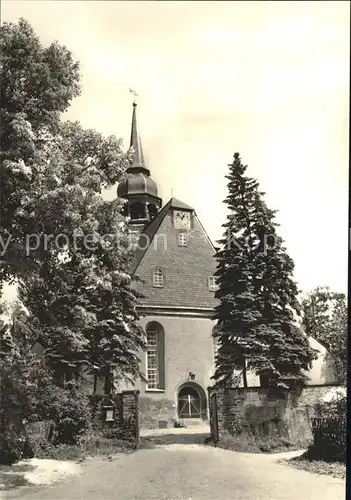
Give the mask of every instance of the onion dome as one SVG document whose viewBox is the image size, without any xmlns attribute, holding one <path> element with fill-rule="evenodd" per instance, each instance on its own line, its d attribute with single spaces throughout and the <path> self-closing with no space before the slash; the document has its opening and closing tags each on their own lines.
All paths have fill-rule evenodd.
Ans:
<svg viewBox="0 0 351 500">
<path fill-rule="evenodd" d="M 120 182 L 118 186 L 117 191 L 118 197 L 125 198 L 129 195 L 142 194 L 146 193 L 156 197 L 158 196 L 158 192 L 156 183 L 148 176 L 142 173 L 134 173 L 128 172 Z"/>
<path fill-rule="evenodd" d="M 126 198 L 128 202 L 125 207 L 125 215 L 129 216 L 132 223 L 145 224 L 156 216 L 158 211 L 162 204 L 162 200 L 158 196 L 158 191 L 156 183 L 151 179 L 149 170 L 145 164 L 137 122 L 137 115 L 136 111 L 137 105 L 134 101 L 133 106 L 130 146 L 131 151 L 130 164 L 124 176 L 119 183 L 117 189 L 117 194 L 119 198 Z"/>
</svg>

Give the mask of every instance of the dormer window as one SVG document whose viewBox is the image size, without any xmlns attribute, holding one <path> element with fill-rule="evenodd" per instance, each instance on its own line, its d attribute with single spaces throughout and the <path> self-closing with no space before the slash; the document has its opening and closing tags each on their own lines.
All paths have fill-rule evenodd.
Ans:
<svg viewBox="0 0 351 500">
<path fill-rule="evenodd" d="M 218 290 L 219 288 L 219 287 L 214 276 L 212 276 L 208 278 L 208 287 L 209 291 L 214 292 Z"/>
<path fill-rule="evenodd" d="M 159 288 L 165 287 L 164 286 L 164 274 L 162 270 L 160 269 L 156 269 L 153 274 L 153 286 Z"/>
<path fill-rule="evenodd" d="M 178 245 L 181 246 L 187 246 L 187 240 L 188 242 L 187 235 L 187 234 L 183 232 L 182 232 L 178 234 Z"/>
</svg>

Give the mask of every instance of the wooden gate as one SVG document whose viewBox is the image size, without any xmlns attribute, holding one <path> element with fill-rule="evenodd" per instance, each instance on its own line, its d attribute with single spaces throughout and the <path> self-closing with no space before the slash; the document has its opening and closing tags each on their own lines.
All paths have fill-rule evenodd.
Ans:
<svg viewBox="0 0 351 500">
<path fill-rule="evenodd" d="M 178 414 L 180 418 L 201 418 L 201 399 L 198 393 L 194 388 L 190 387 L 185 387 L 180 390 L 178 397 Z"/>
</svg>

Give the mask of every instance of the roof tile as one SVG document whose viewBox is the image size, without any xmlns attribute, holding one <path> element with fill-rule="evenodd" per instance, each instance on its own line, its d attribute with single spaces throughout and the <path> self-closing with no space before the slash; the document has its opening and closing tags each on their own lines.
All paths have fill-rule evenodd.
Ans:
<svg viewBox="0 0 351 500">
<path fill-rule="evenodd" d="M 199 221 L 193 209 L 178 200 L 172 198 L 159 213 L 152 223 L 146 228 L 143 234 L 148 236 L 149 246 L 144 250 L 138 250 L 132 267 L 132 272 L 137 274 L 142 281 L 135 283 L 135 288 L 146 297 L 140 302 L 144 305 L 202 308 L 209 308 L 213 309 L 218 302 L 214 297 L 214 292 L 210 292 L 208 288 L 208 277 L 213 276 L 216 269 L 215 250 L 205 231 Z M 178 246 L 178 233 L 182 230 L 174 229 L 172 219 L 172 212 L 174 208 L 192 210 L 192 228 L 188 233 L 188 241 L 187 246 Z M 153 283 L 153 271 L 159 267 L 165 272 L 165 282 L 163 288 L 154 288 Z"/>
</svg>

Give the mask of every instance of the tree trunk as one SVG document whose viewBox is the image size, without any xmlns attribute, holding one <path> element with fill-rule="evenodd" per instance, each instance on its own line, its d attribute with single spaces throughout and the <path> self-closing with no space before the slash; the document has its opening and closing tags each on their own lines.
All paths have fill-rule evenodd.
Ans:
<svg viewBox="0 0 351 500">
<path fill-rule="evenodd" d="M 242 374 L 243 372 L 243 384 L 244 388 L 247 388 L 248 387 L 247 378 L 246 361 L 244 357 L 244 366 Z"/>
<path fill-rule="evenodd" d="M 110 370 L 108 369 L 106 373 L 105 380 L 104 388 L 104 392 L 106 395 L 110 395 L 112 391 L 112 375 Z"/>
</svg>

